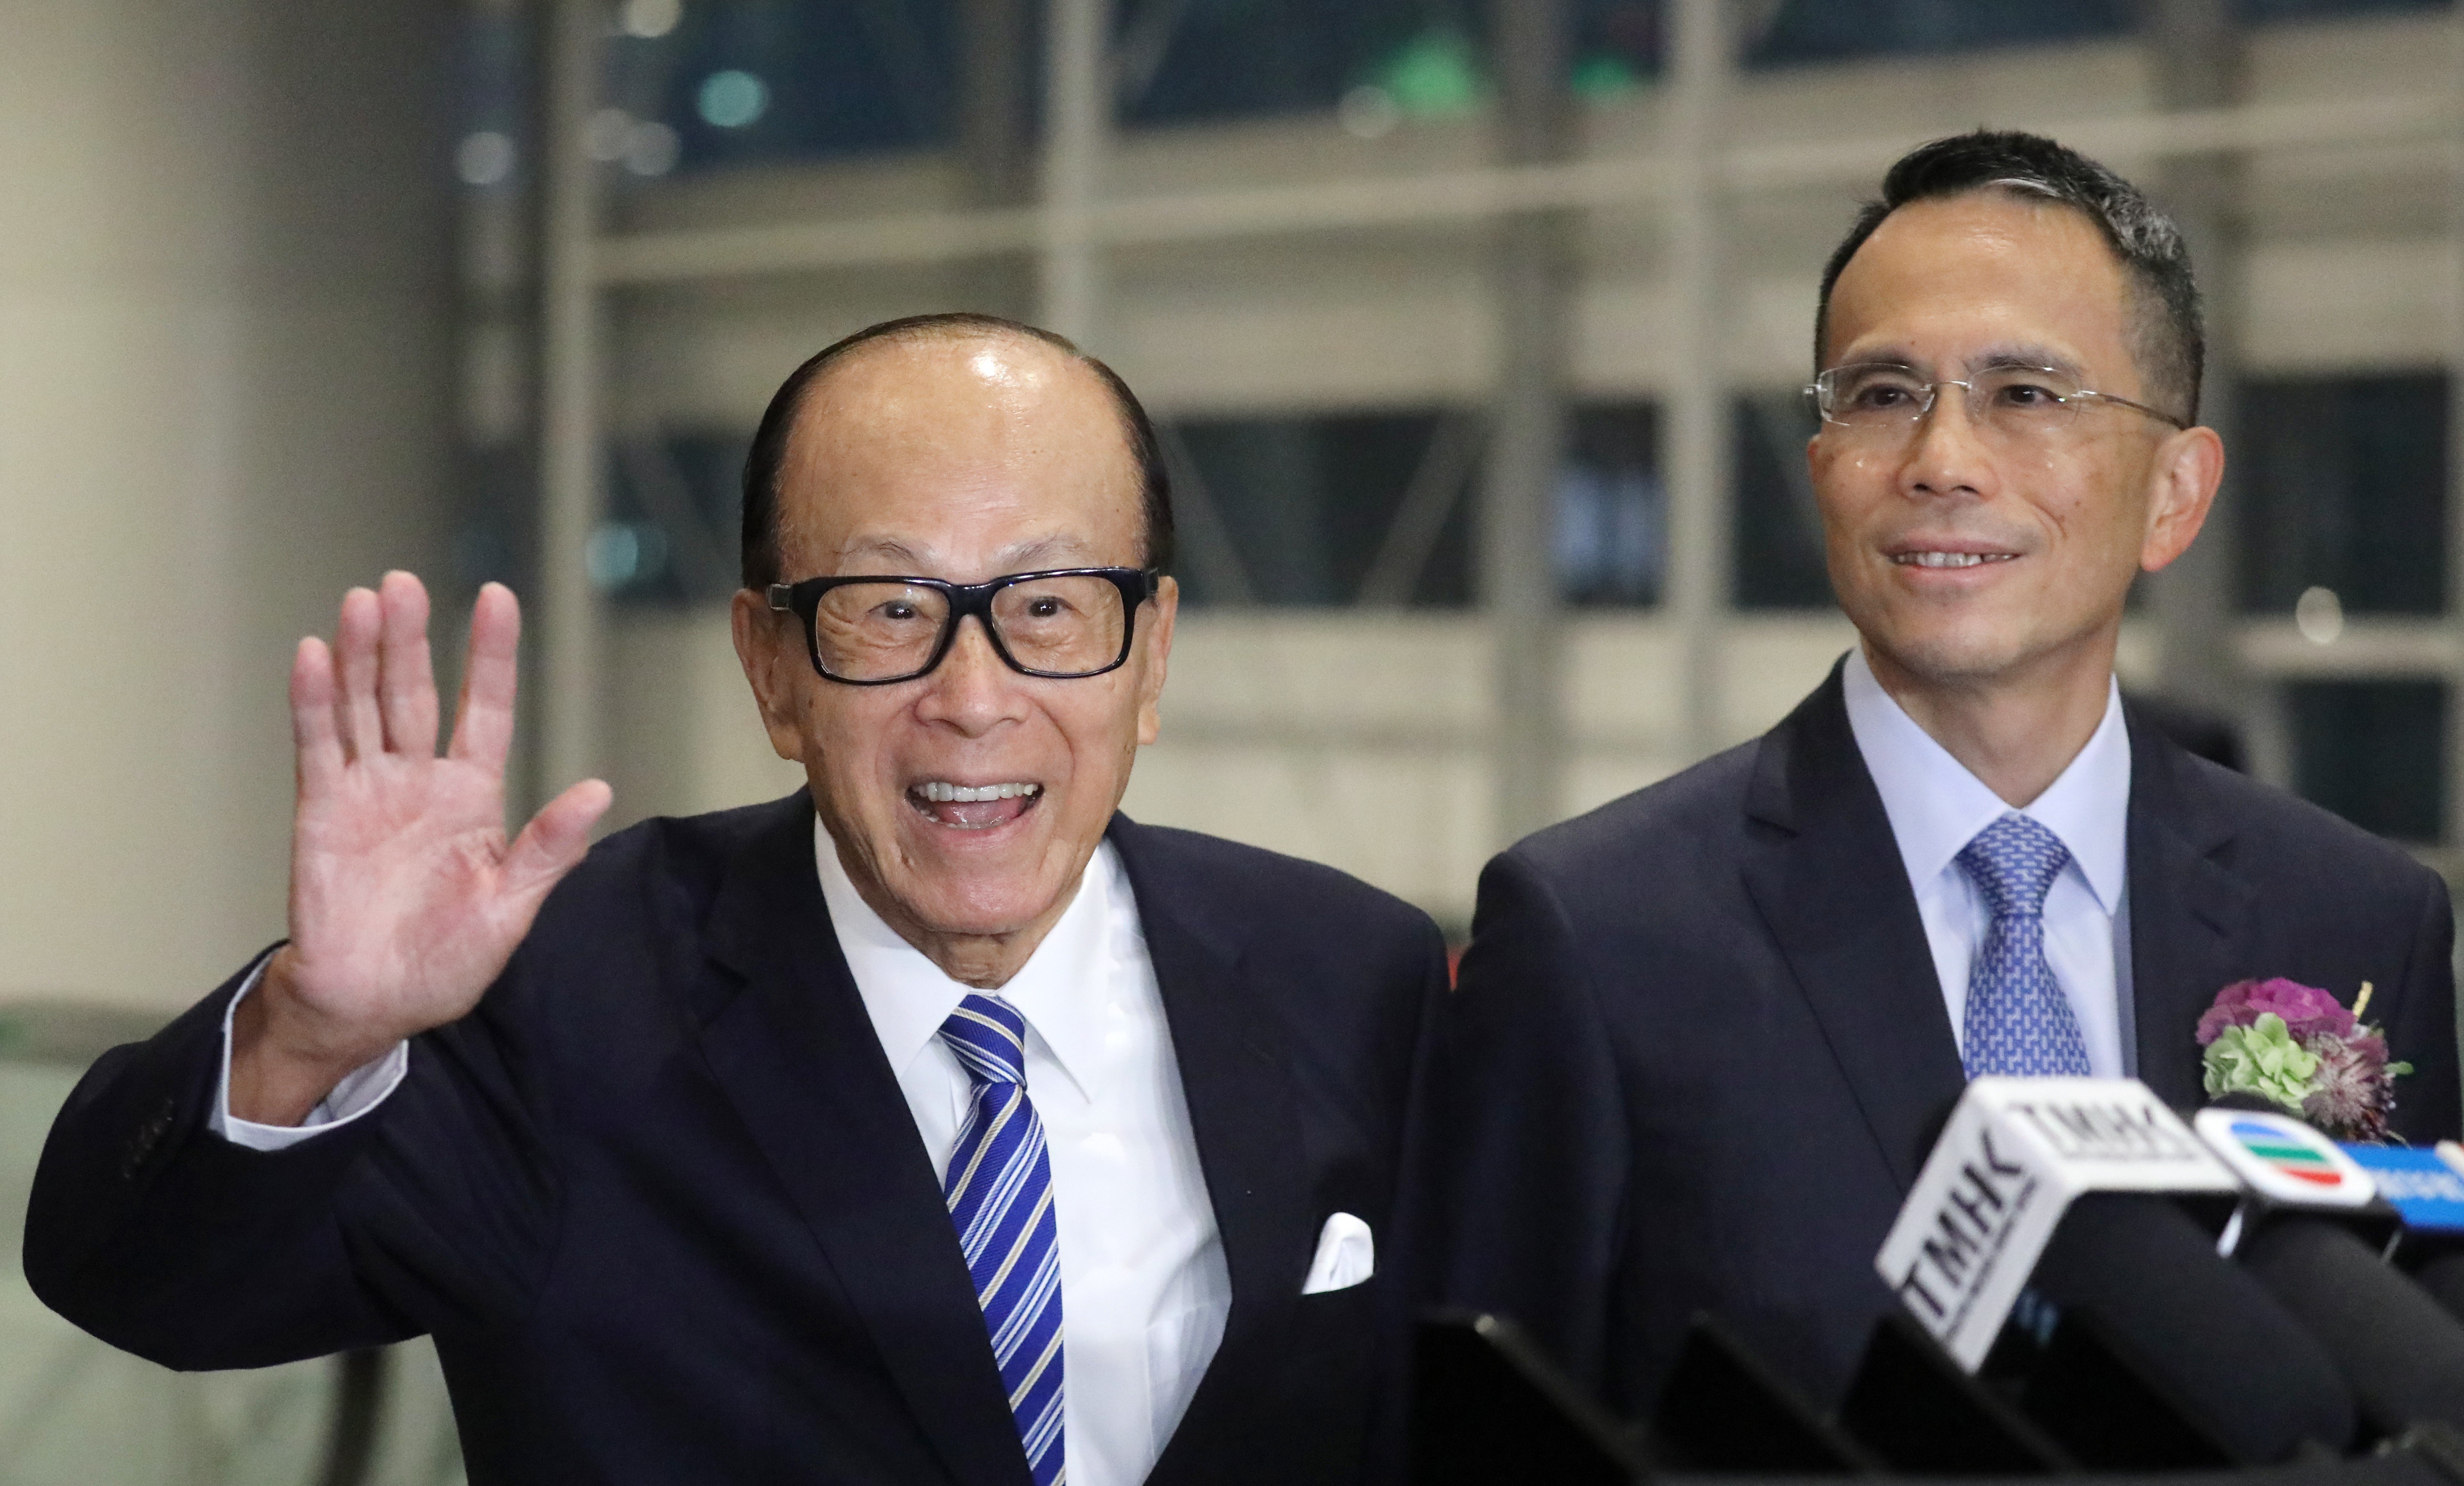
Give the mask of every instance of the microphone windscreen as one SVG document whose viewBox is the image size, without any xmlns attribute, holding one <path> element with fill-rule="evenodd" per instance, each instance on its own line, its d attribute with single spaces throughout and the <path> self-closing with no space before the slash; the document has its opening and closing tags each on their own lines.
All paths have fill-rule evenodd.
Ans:
<svg viewBox="0 0 2464 1486">
<path fill-rule="evenodd" d="M 2334 1218 L 2279 1215 L 2262 1223 L 2243 1240 L 2238 1253 L 2253 1274 L 2317 1337 L 2341 1366 L 2365 1421 L 2377 1434 L 2396 1435 L 2414 1423 L 2431 1420 L 2464 1428 L 2464 1328 L 2417 1285 L 2383 1261 L 2380 1254 Z"/>
<path fill-rule="evenodd" d="M 2452 1316 L 2464 1320 L 2464 1251 L 2440 1253 L 2418 1266 L 2411 1272 L 2413 1279 Z"/>
<path fill-rule="evenodd" d="M 2033 1286 L 2056 1305 L 2092 1315 L 2118 1348 L 2211 1437 L 2241 1459 L 2262 1463 L 2281 1462 L 2306 1442 L 2341 1452 L 2356 1434 L 2355 1402 L 2333 1357 L 2250 1275 L 2218 1257 L 2213 1240 L 2169 1198 L 2148 1194 L 2092 1193 L 2074 1202 L 2034 1270 Z"/>
</svg>

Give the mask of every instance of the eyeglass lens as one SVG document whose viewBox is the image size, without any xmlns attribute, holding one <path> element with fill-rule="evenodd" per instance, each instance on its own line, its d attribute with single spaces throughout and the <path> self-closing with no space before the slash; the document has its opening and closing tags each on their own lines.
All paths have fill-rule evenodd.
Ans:
<svg viewBox="0 0 2464 1486">
<path fill-rule="evenodd" d="M 892 580 L 834 586 L 822 595 L 812 626 L 816 654 L 825 672 L 844 679 L 865 681 L 904 677 L 928 666 L 950 621 L 951 600 L 939 589 Z M 1110 668 L 1120 659 L 1128 616 L 1120 588 L 1108 578 L 1079 575 L 1040 578 L 1002 587 L 993 594 L 989 618 L 1002 647 L 1018 667 L 1061 676 L 1089 675 Z"/>
<path fill-rule="evenodd" d="M 1899 432 L 1919 420 L 1944 386 L 1960 385 L 1964 388 L 1969 416 L 1981 426 L 2016 438 L 2049 433 L 2068 424 L 2082 402 L 2082 388 L 2076 380 L 2055 370 L 2001 366 L 1980 370 L 1961 384 L 1947 382 L 1930 387 L 1916 371 L 1904 366 L 1879 364 L 1840 366 L 1827 373 L 1823 413 L 1829 420 L 1854 430 Z"/>
</svg>

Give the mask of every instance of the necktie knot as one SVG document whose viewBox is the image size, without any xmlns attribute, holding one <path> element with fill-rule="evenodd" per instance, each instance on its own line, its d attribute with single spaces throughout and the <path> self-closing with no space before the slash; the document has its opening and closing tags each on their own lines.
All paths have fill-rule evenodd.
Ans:
<svg viewBox="0 0 2464 1486">
<path fill-rule="evenodd" d="M 942 1025 L 938 1033 L 953 1051 L 976 1086 L 1024 1084 L 1024 1019 L 1017 1009 L 998 996 L 970 993 Z"/>
<path fill-rule="evenodd" d="M 2049 829 L 2022 814 L 2012 812 L 2000 817 L 1963 848 L 1956 858 L 1986 899 L 1993 918 L 2040 917 L 2049 889 L 2072 857 L 2064 845 Z"/>
</svg>

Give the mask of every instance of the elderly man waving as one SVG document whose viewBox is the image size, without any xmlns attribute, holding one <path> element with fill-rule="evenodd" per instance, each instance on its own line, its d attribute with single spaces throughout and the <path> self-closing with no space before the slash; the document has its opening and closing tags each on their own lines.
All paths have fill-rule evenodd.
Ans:
<svg viewBox="0 0 2464 1486">
<path fill-rule="evenodd" d="M 103 1339 L 176 1367 L 240 1367 L 431 1333 L 446 1365 L 472 1480 L 1078 1483 L 1344 1480 L 1360 1470 L 1402 1121 L 1425 1011 L 1445 982 L 1441 942 L 1425 916 L 1331 871 L 1117 815 L 1138 745 L 1155 738 L 1176 610 L 1168 493 L 1145 412 L 1111 372 L 1047 334 L 978 316 L 939 316 L 878 325 L 820 353 L 781 387 L 750 456 L 735 641 L 775 748 L 804 765 L 810 787 L 773 805 L 639 826 L 584 852 L 607 787 L 576 784 L 508 844 L 500 829 L 517 613 L 500 588 L 478 600 L 462 714 L 441 757 L 422 588 L 407 574 L 345 598 L 335 645 L 303 641 L 292 676 L 299 773 L 289 939 L 149 1042 L 107 1054 L 70 1099 L 47 1148 L 29 1222 L 27 1270 L 43 1297 Z"/>
</svg>

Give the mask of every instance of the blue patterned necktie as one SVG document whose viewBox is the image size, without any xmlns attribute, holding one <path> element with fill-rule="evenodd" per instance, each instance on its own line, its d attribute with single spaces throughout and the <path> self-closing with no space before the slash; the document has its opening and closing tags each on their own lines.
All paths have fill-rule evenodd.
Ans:
<svg viewBox="0 0 2464 1486">
<path fill-rule="evenodd" d="M 998 996 L 968 994 L 939 1031 L 967 1072 L 973 1084 L 969 1113 L 958 1134 L 944 1181 L 945 1197 L 971 1274 L 1019 1432 L 1036 1486 L 1062 1486 L 1065 1481 L 1063 1339 L 1056 1219 L 1049 1162 L 1043 1127 L 1024 1087 L 1024 1021 L 1018 1011 Z"/>
<path fill-rule="evenodd" d="M 1973 958 L 1964 1018 L 1963 1061 L 1969 1076 L 2088 1075 L 2091 1071 L 2079 1025 L 2045 957 L 2042 914 L 2047 892 L 2071 856 L 2059 838 L 2037 822 L 2015 812 L 2003 815 L 1959 853 L 1957 859 L 1987 902 L 1992 917 L 1986 938 Z"/>
</svg>

